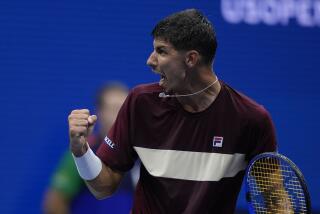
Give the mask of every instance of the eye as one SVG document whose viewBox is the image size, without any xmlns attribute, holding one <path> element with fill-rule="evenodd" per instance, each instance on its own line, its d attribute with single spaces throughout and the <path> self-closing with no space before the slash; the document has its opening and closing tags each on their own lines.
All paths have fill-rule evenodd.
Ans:
<svg viewBox="0 0 320 214">
<path fill-rule="evenodd" d="M 164 49 L 160 48 L 157 48 L 156 51 L 158 54 L 163 55 L 167 54 L 167 53 Z"/>
</svg>

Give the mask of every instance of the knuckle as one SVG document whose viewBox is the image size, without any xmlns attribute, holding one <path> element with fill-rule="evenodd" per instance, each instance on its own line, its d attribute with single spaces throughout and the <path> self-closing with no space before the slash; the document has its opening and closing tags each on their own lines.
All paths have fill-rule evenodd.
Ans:
<svg viewBox="0 0 320 214">
<path fill-rule="evenodd" d="M 76 133 L 73 127 L 72 126 L 69 130 L 70 134 L 75 134 Z"/>
<path fill-rule="evenodd" d="M 77 109 L 75 109 L 71 111 L 71 114 L 77 113 L 79 110 Z"/>
</svg>

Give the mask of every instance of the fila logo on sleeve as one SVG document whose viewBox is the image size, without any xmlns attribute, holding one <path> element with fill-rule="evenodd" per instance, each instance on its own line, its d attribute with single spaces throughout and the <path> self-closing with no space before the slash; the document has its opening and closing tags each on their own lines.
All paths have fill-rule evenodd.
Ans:
<svg viewBox="0 0 320 214">
<path fill-rule="evenodd" d="M 113 149 L 114 149 L 115 145 L 110 139 L 106 136 L 104 140 L 107 145 Z"/>
<path fill-rule="evenodd" d="M 223 137 L 219 136 L 214 136 L 213 139 L 213 147 L 222 147 L 223 145 Z"/>
</svg>

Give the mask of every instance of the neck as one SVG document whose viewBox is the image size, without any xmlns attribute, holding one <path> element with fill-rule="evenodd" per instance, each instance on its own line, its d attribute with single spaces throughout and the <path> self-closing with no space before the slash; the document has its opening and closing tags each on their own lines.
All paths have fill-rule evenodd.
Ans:
<svg viewBox="0 0 320 214">
<path fill-rule="evenodd" d="M 198 77 L 199 78 L 192 77 L 193 82 L 190 82 L 188 89 L 183 93 L 186 94 L 195 94 L 191 96 L 176 97 L 186 111 L 191 112 L 200 112 L 206 109 L 213 103 L 220 91 L 221 87 L 220 82 L 215 80 L 217 80 L 217 76 L 211 71 L 207 75 L 203 75 Z"/>
</svg>

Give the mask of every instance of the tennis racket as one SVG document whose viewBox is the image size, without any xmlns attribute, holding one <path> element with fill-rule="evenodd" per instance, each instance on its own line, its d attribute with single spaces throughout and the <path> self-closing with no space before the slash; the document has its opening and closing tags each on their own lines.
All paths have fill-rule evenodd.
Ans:
<svg viewBox="0 0 320 214">
<path fill-rule="evenodd" d="M 246 197 L 248 204 L 250 213 L 259 214 L 307 214 L 311 213 L 311 201 L 305 180 L 301 172 L 293 162 L 283 155 L 276 153 L 262 153 L 253 158 L 250 162 L 246 170 L 245 182 L 246 188 Z"/>
</svg>

